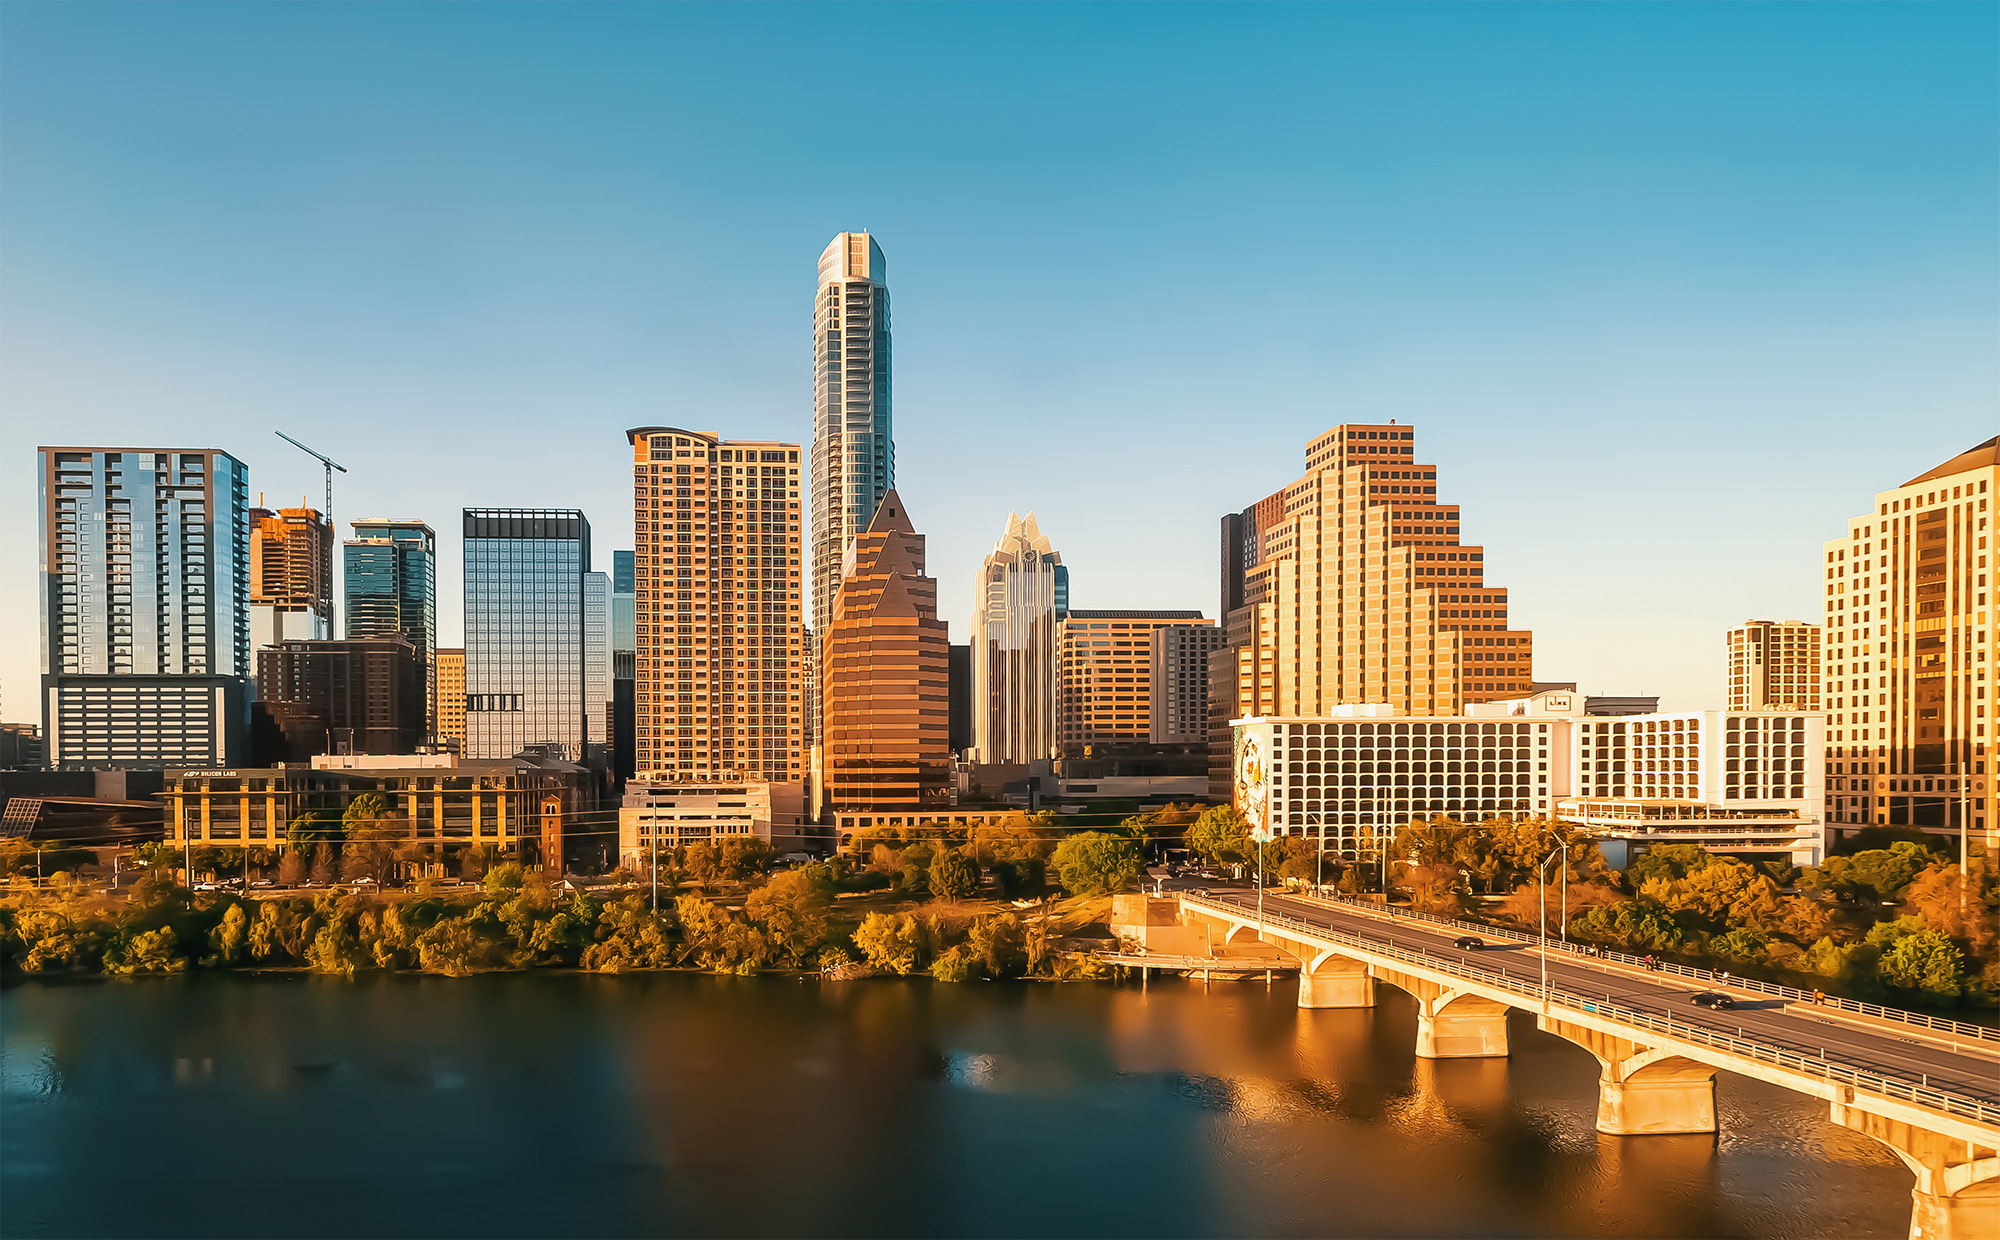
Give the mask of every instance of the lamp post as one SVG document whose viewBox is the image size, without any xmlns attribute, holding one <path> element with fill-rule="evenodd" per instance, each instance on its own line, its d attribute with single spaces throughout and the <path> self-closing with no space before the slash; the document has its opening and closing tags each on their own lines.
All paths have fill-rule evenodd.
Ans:
<svg viewBox="0 0 2000 1240">
<path fill-rule="evenodd" d="M 1538 866 L 1540 911 L 1538 921 L 1541 989 L 1543 1014 L 1547 1015 L 1549 986 L 1548 981 L 1546 943 L 1546 883 L 1548 868 L 1565 850 L 1559 846 Z"/>
<path fill-rule="evenodd" d="M 1258 920 L 1259 942 L 1263 941 L 1265 923 L 1264 902 L 1264 880 L 1263 869 L 1265 842 L 1275 834 L 1267 828 L 1254 828 L 1251 833 L 1252 842 L 1256 845 L 1257 855 L 1256 877 L 1258 900 Z"/>
</svg>

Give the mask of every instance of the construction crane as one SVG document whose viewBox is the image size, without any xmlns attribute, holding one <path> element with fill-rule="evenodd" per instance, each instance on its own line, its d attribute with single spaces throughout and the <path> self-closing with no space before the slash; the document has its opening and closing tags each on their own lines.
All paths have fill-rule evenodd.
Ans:
<svg viewBox="0 0 2000 1240">
<path fill-rule="evenodd" d="M 333 527 L 332 506 L 332 473 L 337 470 L 343 473 L 348 472 L 345 467 L 282 432 L 274 432 L 280 438 L 304 451 L 322 463 L 325 473 L 325 507 L 323 516 L 329 528 Z"/>
</svg>

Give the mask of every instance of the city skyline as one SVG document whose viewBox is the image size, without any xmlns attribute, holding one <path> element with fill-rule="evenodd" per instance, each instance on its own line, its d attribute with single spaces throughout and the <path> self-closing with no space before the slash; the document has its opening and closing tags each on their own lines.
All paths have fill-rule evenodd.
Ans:
<svg viewBox="0 0 2000 1240">
<path fill-rule="evenodd" d="M 440 529 L 482 502 L 579 508 L 624 545 L 622 427 L 664 419 L 796 443 L 809 433 L 808 328 L 801 311 L 813 256 L 836 231 L 866 229 L 897 255 L 898 486 L 929 517 L 932 569 L 947 584 L 974 571 L 1003 512 L 1034 509 L 1052 529 L 1090 531 L 1065 543 L 1079 607 L 1217 609 L 1210 555 L 1214 519 L 1293 478 L 1295 445 L 1341 422 L 1418 421 L 1521 625 L 1536 631 L 1537 672 L 1605 693 L 1660 693 L 1667 708 L 1719 707 L 1725 694 L 1711 635 L 1750 616 L 1815 618 L 1817 545 L 1857 496 L 1915 474 L 1991 435 L 1995 362 L 1993 131 L 1989 47 L 1995 18 L 1984 10 L 1815 11 L 1807 20 L 1636 10 L 1578 16 L 1467 11 L 1459 30 L 1430 31 L 1411 13 L 1351 10 L 1272 17 L 1253 34 L 1167 20 L 1115 75 L 1152 73 L 1205 56 L 1238 85 L 1282 35 L 1353 58 L 1437 34 L 1415 83 L 1446 90 L 1438 110 L 1398 110 L 1406 88 L 1355 70 L 1308 92 L 1264 140 L 1291 154 L 1256 170 L 1228 164 L 1234 129 L 1185 125 L 1191 107 L 1144 91 L 1102 113 L 1144 155 L 1176 136 L 1194 169 L 1243 177 L 1228 195 L 1177 179 L 1140 201 L 1089 173 L 1092 145 L 1062 131 L 1076 98 L 1019 99 L 1021 144 L 996 151 L 997 169 L 1041 172 L 1004 193 L 957 163 L 933 179 L 932 125 L 991 126 L 977 99 L 999 62 L 977 61 L 962 89 L 912 70 L 939 99 L 938 117 L 886 130 L 878 163 L 728 221 L 603 146 L 566 153 L 550 140 L 603 105 L 583 66 L 640 90 L 612 34 L 756 41 L 738 16 L 625 15 L 540 52 L 532 17 L 490 24 L 453 80 L 477 88 L 523 57 L 547 56 L 559 118 L 525 138 L 534 159 L 575 162 L 615 205 L 671 191 L 664 215 L 538 199 L 560 228 L 485 209 L 462 236 L 439 231 L 501 175 L 474 121 L 417 92 L 417 66 L 370 43 L 385 28 L 421 46 L 457 31 L 449 15 L 240 16 L 304 82 L 325 86 L 305 52 L 319 38 L 373 61 L 386 98 L 467 150 L 462 163 L 422 170 L 402 215 L 324 219 L 311 163 L 249 161 L 259 122 L 218 110 L 165 51 L 188 37 L 244 38 L 223 21 L 43 10 L 9 15 L 8 279 L 0 309 L 6 487 L 25 523 L 38 441 L 193 443 L 242 458 L 259 492 L 316 495 L 319 469 L 269 432 L 287 426 L 351 467 L 335 484 L 338 512 L 412 512 Z M 786 183 L 789 141 L 765 109 L 745 109 L 712 135 L 675 120 L 679 88 L 653 87 L 619 141 L 679 140 L 722 203 Z M 1176 289 L 1197 220 L 1227 233 L 1226 320 L 1210 327 L 1208 361 L 1189 363 L 1136 312 Z M 1051 31 L 1065 63 L 1115 35 L 1100 18 L 959 13 L 921 18 L 884 49 L 897 66 L 979 30 L 1006 46 Z M 366 182 L 420 153 L 365 109 L 319 113 L 291 86 L 268 82 L 271 117 L 300 119 Z M 701 230 L 713 244 L 670 256 L 716 293 L 697 320 L 635 288 L 567 230 L 586 221 L 649 273 L 674 235 Z M 32 718 L 36 616 L 19 591 L 0 610 L 0 718 Z M 1125 481 L 1075 488 L 1057 470 L 961 469 L 994 456 L 1000 433 L 1085 457 L 1117 452 Z M 995 279 L 993 237 L 1021 228 L 1066 302 Z M 461 642 L 458 540 L 439 545 L 439 645 Z M 540 437 L 534 459 L 467 444 L 467 418 Z M 124 84 L 101 99 L 76 92 L 84 49 L 128 65 Z M 783 76 L 826 30 L 809 17 L 771 43 L 768 74 Z M 1573 85 L 1492 95 L 1560 57 Z M 1500 99 L 1489 121 L 1461 131 L 1442 119 L 1474 96 Z M 1672 522 L 1606 500 L 1649 491 L 1680 506 Z M 298 262 L 315 291 L 310 311 L 268 277 Z M 1677 71 L 1721 28 L 1732 50 L 1707 48 L 1700 93 Z M 1876 443 L 1880 417 L 1914 414 L 1921 432 Z M 0 547 L 0 576 L 31 580 L 32 554 Z M 1353 112 L 1371 120 L 1314 145 L 1318 121 Z M 1660 577 L 1688 584 L 1665 605 L 1637 587 Z M 1599 157 L 1630 132 L 1644 159 Z M 1518 150 L 1507 123 L 1534 127 L 1540 148 Z M 144 142 L 176 161 L 125 158 Z M 1275 102 L 1255 92 L 1238 119 Z"/>
</svg>

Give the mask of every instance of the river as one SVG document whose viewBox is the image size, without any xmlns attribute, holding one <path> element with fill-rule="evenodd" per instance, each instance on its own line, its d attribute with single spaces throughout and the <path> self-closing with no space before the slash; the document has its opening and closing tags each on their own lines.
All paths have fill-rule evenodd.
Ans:
<svg viewBox="0 0 2000 1240">
<path fill-rule="evenodd" d="M 469 979 L 204 976 L 12 986 L 0 994 L 0 1234 L 8 1236 L 1885 1236 L 1906 1236 L 1911 1178 L 1882 1147 L 1828 1124 L 1822 1104 L 1755 1081 L 1719 1079 L 1720 1137 L 1607 1138 L 1594 1133 L 1596 1061 L 1515 1014 L 1511 1060 L 1431 1062 L 1413 1058 L 1415 1013 L 1405 995 L 1383 986 L 1376 1010 L 1299 1012 L 1287 984 L 1022 985 L 645 975 L 610 977 L 550 972 Z"/>
</svg>

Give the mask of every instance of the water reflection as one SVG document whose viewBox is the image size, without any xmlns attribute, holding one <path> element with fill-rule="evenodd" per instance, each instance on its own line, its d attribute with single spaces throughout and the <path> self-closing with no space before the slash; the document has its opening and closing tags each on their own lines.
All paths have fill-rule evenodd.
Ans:
<svg viewBox="0 0 2000 1240">
<path fill-rule="evenodd" d="M 1721 1078 L 1722 1137 L 1604 1138 L 1594 1132 L 1597 1064 L 1582 1050 L 1514 1021 L 1511 1060 L 1417 1061 L 1408 997 L 1384 987 L 1376 1010 L 1299 1012 L 1287 986 L 1005 986 L 876 981 L 823 986 L 776 979 L 539 975 L 474 979 L 266 980 L 207 976 L 125 984 L 14 987 L 0 1006 L 0 1178 L 6 1235 L 1305 1235 L 1902 1236 L 1910 1179 L 1884 1150 L 1826 1123 L 1817 1103 L 1756 1082 Z M 99 1192 L 107 1166 L 118 1168 L 119 1192 Z"/>
</svg>

